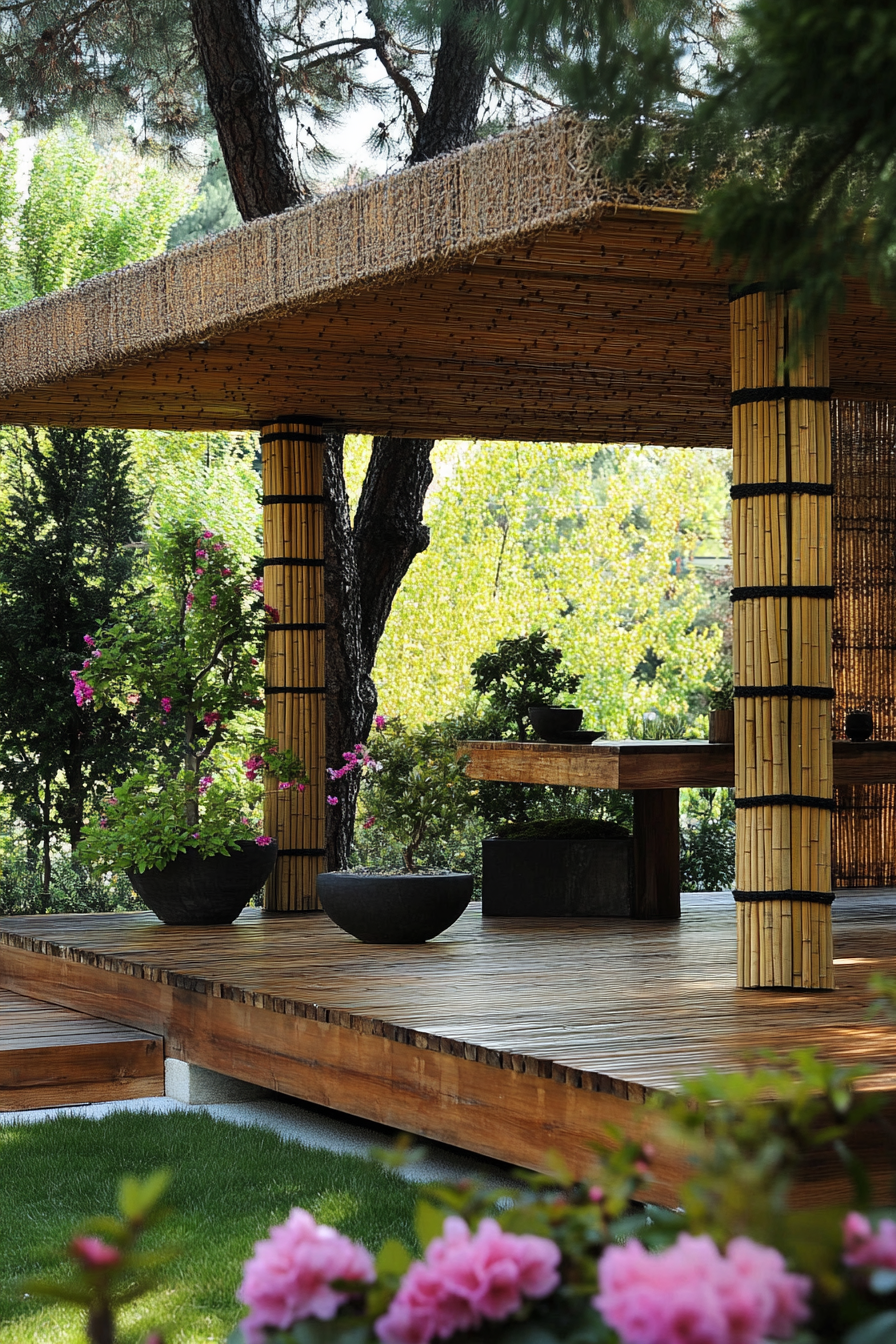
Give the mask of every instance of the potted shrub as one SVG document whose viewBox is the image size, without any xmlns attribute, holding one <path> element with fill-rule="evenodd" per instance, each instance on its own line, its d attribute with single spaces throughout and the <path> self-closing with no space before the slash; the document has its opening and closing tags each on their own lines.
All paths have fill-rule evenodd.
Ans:
<svg viewBox="0 0 896 1344">
<path fill-rule="evenodd" d="M 328 773 L 334 782 L 357 770 L 363 774 L 362 797 L 367 814 L 363 829 L 378 828 L 400 848 L 401 866 L 388 870 L 359 869 L 318 874 L 316 892 L 323 908 L 334 922 L 361 941 L 375 943 L 418 943 L 427 941 L 453 924 L 469 903 L 473 890 L 473 875 L 422 865 L 421 855 L 447 841 L 469 811 L 470 784 L 465 775 L 466 758 L 458 758 L 454 739 L 439 725 L 408 731 L 399 721 L 376 716 L 376 742 L 370 748 L 362 743 L 345 756 L 346 765 Z M 337 796 L 327 800 L 338 807 Z"/>
<path fill-rule="evenodd" d="M 715 743 L 734 743 L 734 688 L 732 670 L 726 666 L 722 670 L 715 687 L 711 688 L 708 695 L 709 719 L 709 741 Z"/>
<path fill-rule="evenodd" d="M 554 917 L 627 916 L 631 915 L 633 852 L 630 829 L 623 824 L 631 808 L 630 799 L 617 794 L 564 787 L 483 782 L 474 803 L 490 833 L 482 842 L 482 916 Z M 480 656 L 472 665 L 475 688 L 484 701 L 481 723 L 468 725 L 469 736 L 528 738 L 529 709 L 574 694 L 582 679 L 564 669 L 561 649 L 550 645 L 543 630 L 499 642 L 495 651 Z M 597 809 L 616 816 L 594 816 Z"/>
<path fill-rule="evenodd" d="M 163 529 L 151 542 L 153 569 L 159 580 L 135 604 L 131 618 L 85 638 L 85 662 L 71 674 L 78 704 L 115 704 L 145 732 L 147 767 L 127 780 L 115 781 L 99 801 L 99 810 L 87 825 L 79 853 L 90 866 L 126 872 L 144 902 L 167 923 L 229 923 L 264 882 L 276 861 L 276 841 L 258 833 L 256 816 L 266 770 L 284 787 L 304 788 L 308 781 L 301 760 L 252 735 L 263 691 L 259 657 L 265 618 L 280 619 L 260 598 L 261 582 L 247 575 L 223 537 L 192 524 L 174 524 Z M 249 752 L 241 771 L 237 759 Z"/>
</svg>

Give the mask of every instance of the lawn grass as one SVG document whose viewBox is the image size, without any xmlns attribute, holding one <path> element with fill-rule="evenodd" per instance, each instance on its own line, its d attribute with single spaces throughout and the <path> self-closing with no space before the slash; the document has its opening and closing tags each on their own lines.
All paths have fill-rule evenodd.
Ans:
<svg viewBox="0 0 896 1344">
<path fill-rule="evenodd" d="M 174 1174 L 168 1198 L 175 1214 L 144 1242 L 175 1244 L 183 1249 L 155 1291 L 120 1313 L 121 1344 L 138 1344 L 153 1327 L 162 1330 L 167 1344 L 220 1344 L 244 1311 L 233 1298 L 253 1243 L 298 1204 L 375 1251 L 392 1236 L 414 1249 L 413 1213 L 416 1196 L 413 1187 L 372 1161 L 303 1147 L 262 1128 L 233 1126 L 202 1113 L 175 1112 L 164 1115 L 118 1112 L 98 1120 L 64 1116 L 36 1123 L 0 1125 L 0 1344 L 83 1344 L 83 1314 L 73 1308 L 22 1297 L 18 1282 L 24 1276 L 51 1273 L 74 1227 L 91 1216 L 116 1212 L 117 1187 L 122 1174 L 145 1176 L 164 1166 Z"/>
</svg>

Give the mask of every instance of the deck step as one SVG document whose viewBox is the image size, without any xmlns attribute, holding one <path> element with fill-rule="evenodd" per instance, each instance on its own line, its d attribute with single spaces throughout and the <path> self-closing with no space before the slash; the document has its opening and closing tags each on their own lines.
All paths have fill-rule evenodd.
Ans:
<svg viewBox="0 0 896 1344">
<path fill-rule="evenodd" d="M 164 1096 L 164 1049 L 161 1037 L 6 990 L 0 990 L 0 1113 L 103 1101 Z"/>
</svg>

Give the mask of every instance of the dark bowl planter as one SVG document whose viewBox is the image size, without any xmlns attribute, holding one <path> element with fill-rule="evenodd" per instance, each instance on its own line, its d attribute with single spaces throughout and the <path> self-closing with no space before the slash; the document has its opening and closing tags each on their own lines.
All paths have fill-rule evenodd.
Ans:
<svg viewBox="0 0 896 1344">
<path fill-rule="evenodd" d="M 578 708 L 538 705 L 530 705 L 526 710 L 534 731 L 540 736 L 577 732 L 581 727 L 584 711 Z"/>
<path fill-rule="evenodd" d="M 362 942 L 382 944 L 423 943 L 436 936 L 455 922 L 467 907 L 473 893 L 473 875 L 465 873 L 386 875 L 347 871 L 318 874 L 317 895 L 323 909 L 338 926 Z"/>
<path fill-rule="evenodd" d="M 179 854 L 163 868 L 151 868 L 142 873 L 132 868 L 126 873 L 134 889 L 149 908 L 166 924 L 199 925 L 229 924 L 233 922 L 252 895 L 262 887 L 274 868 L 278 847 L 276 842 L 261 847 L 252 842 L 243 842 L 235 853 L 201 857 L 196 849 L 189 849 Z"/>
<path fill-rule="evenodd" d="M 852 711 L 845 716 L 845 730 L 848 739 L 852 741 L 864 741 L 871 738 L 874 728 L 874 721 L 871 713 L 864 711 Z"/>
</svg>

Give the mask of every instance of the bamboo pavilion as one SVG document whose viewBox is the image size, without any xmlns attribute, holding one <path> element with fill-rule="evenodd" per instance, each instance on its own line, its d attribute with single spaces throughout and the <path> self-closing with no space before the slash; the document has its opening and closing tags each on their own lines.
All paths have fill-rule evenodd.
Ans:
<svg viewBox="0 0 896 1344">
<path fill-rule="evenodd" d="M 893 571 L 896 324 L 857 280 L 847 282 L 847 303 L 793 366 L 793 294 L 736 288 L 693 227 L 694 204 L 676 188 L 617 188 L 599 169 L 592 125 L 558 117 L 107 275 L 0 315 L 0 422 L 189 429 L 260 429 L 263 452 L 265 598 L 283 617 L 267 634 L 267 732 L 306 759 L 313 785 L 306 793 L 271 792 L 265 821 L 282 848 L 268 902 L 277 910 L 314 909 L 313 880 L 322 863 L 325 782 L 322 439 L 328 428 L 405 436 L 478 437 L 732 446 L 736 713 L 737 894 L 740 984 L 832 988 L 831 908 L 834 886 L 896 884 L 892 784 L 833 790 L 832 739 L 850 708 L 873 709 L 882 737 L 896 730 L 896 630 L 887 583 Z"/>
</svg>

